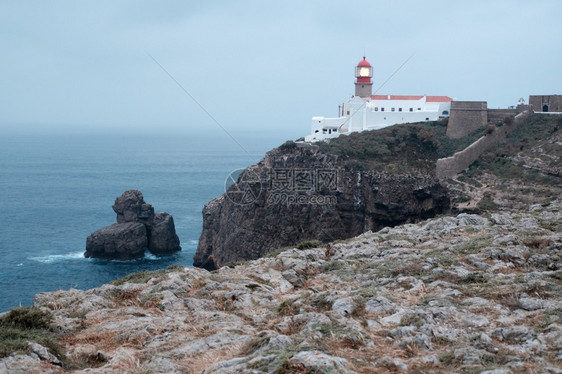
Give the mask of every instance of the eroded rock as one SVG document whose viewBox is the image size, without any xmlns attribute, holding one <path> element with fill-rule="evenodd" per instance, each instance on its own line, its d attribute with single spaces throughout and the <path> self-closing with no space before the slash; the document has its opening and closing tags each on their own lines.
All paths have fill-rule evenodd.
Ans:
<svg viewBox="0 0 562 374">
<path fill-rule="evenodd" d="M 152 205 L 146 203 L 141 192 L 137 190 L 128 190 L 116 198 L 113 208 L 117 215 L 117 223 L 103 228 L 91 234 L 87 239 L 85 257 L 124 260 L 142 258 L 147 250 L 157 255 L 168 255 L 181 250 L 179 239 L 175 231 L 173 217 L 167 213 L 159 213 L 155 214 Z"/>
</svg>

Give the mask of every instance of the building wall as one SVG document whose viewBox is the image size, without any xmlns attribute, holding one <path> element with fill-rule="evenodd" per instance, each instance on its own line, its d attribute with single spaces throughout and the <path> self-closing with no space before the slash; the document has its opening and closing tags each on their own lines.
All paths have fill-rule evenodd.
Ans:
<svg viewBox="0 0 562 374">
<path fill-rule="evenodd" d="M 461 138 L 471 133 L 477 129 L 486 125 L 488 121 L 487 102 L 483 101 L 452 101 L 450 115 L 447 130 L 447 136 L 451 138 Z"/>
<path fill-rule="evenodd" d="M 546 106 L 548 110 L 545 111 L 552 112 L 562 112 L 562 95 L 529 95 L 529 103 L 532 107 L 535 112 L 543 112 Z"/>
</svg>

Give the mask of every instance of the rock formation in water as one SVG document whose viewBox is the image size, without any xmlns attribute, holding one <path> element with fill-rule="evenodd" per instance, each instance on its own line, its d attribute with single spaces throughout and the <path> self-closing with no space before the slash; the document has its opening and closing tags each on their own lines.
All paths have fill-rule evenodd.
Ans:
<svg viewBox="0 0 562 374">
<path fill-rule="evenodd" d="M 379 172 L 350 167 L 339 161 L 337 156 L 320 152 L 316 146 L 303 144 L 291 146 L 279 147 L 267 153 L 266 157 L 257 164 L 245 170 L 225 194 L 207 204 L 203 210 L 203 229 L 194 259 L 194 265 L 208 269 L 213 269 L 232 261 L 255 259 L 281 247 L 295 245 L 302 241 L 315 240 L 326 242 L 352 237 L 369 230 L 374 230 L 431 217 L 449 211 L 449 197 L 447 191 L 436 178 L 430 175 L 406 171 L 401 173 Z"/>
<path fill-rule="evenodd" d="M 103 258 L 108 259 L 128 260 L 143 257 L 146 250 L 158 255 L 168 255 L 181 250 L 179 239 L 176 234 L 173 217 L 167 213 L 154 213 L 154 208 L 145 202 L 142 193 L 137 190 L 128 190 L 116 198 L 113 209 L 117 215 L 117 223 L 103 228 L 91 234 L 87 239 L 85 257 Z"/>
</svg>

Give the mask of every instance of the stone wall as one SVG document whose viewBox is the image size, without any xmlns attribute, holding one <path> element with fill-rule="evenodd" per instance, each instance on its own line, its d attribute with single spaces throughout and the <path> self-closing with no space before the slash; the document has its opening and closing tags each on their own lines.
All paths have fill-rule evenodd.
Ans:
<svg viewBox="0 0 562 374">
<path fill-rule="evenodd" d="M 453 101 L 451 104 L 451 110 L 447 130 L 447 136 L 451 138 L 461 138 L 471 133 L 481 127 L 486 125 L 488 121 L 487 106 L 487 102 L 483 101 Z"/>
<path fill-rule="evenodd" d="M 515 116 L 517 113 L 517 111 L 514 107 L 514 109 L 488 109 L 487 114 L 487 119 L 489 123 L 493 123 L 502 122 L 507 117 Z"/>
<path fill-rule="evenodd" d="M 505 137 L 517 127 L 522 124 L 531 112 L 527 111 L 516 116 L 512 124 L 505 124 L 501 127 L 497 127 L 493 132 L 482 137 L 462 151 L 456 153 L 450 157 L 437 160 L 436 167 L 436 174 L 439 179 L 451 178 L 462 171 L 466 169 L 484 152 L 490 148 L 505 140 Z"/>
<path fill-rule="evenodd" d="M 529 95 L 529 103 L 532 107 L 535 112 L 562 112 L 562 95 Z"/>
</svg>

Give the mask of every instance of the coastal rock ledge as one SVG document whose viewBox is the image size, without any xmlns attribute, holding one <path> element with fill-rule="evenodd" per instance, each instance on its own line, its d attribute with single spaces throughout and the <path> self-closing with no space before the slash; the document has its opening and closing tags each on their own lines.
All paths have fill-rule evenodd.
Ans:
<svg viewBox="0 0 562 374">
<path fill-rule="evenodd" d="M 179 239 L 175 231 L 173 217 L 167 213 L 154 213 L 154 209 L 151 204 L 146 203 L 141 192 L 137 190 L 128 190 L 116 199 L 112 208 L 117 215 L 117 223 L 108 226 L 94 232 L 87 239 L 85 257 L 125 260 L 135 259 L 143 257 L 146 250 L 157 255 L 168 255 L 181 250 Z"/>
<path fill-rule="evenodd" d="M 59 353 L 41 346 L 41 341 L 24 350 L 0 356 L 0 373 L 73 373 L 77 374 L 144 373 L 226 374 L 309 373 L 357 374 L 383 373 L 457 373 L 492 374 L 509 373 L 560 373 L 562 358 L 562 200 L 532 206 L 527 211 L 494 213 L 489 215 L 459 214 L 364 233 L 359 236 L 308 249 L 289 248 L 275 255 L 221 268 L 215 271 L 177 266 L 150 272 L 140 272 L 90 290 L 71 289 L 37 294 L 34 299 L 36 308 L 50 317 L 49 331 L 59 342 Z M 0 326 L 9 318 L 0 316 Z"/>
</svg>

